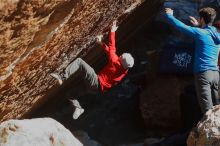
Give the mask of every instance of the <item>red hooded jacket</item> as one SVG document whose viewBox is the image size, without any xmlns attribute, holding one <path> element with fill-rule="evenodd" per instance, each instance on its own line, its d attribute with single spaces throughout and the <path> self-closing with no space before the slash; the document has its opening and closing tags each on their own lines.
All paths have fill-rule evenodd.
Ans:
<svg viewBox="0 0 220 146">
<path fill-rule="evenodd" d="M 105 44 L 103 43 L 102 47 L 106 53 L 108 57 L 108 62 L 106 66 L 98 73 L 98 78 L 100 85 L 101 91 L 105 91 L 112 87 L 114 85 L 115 85 L 127 74 L 128 70 L 123 68 L 122 63 L 121 65 L 120 60 L 116 53 L 115 40 L 115 32 L 110 32 L 109 35 L 109 40 L 108 44 Z"/>
</svg>

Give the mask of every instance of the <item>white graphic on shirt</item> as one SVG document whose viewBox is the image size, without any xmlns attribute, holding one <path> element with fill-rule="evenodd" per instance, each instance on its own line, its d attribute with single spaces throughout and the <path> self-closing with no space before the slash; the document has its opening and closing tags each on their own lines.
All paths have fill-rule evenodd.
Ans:
<svg viewBox="0 0 220 146">
<path fill-rule="evenodd" d="M 183 53 L 177 53 L 179 54 L 175 53 L 173 63 L 174 64 L 179 67 L 186 68 L 187 68 L 188 64 L 192 63 L 191 62 L 192 56 L 185 52 Z"/>
</svg>

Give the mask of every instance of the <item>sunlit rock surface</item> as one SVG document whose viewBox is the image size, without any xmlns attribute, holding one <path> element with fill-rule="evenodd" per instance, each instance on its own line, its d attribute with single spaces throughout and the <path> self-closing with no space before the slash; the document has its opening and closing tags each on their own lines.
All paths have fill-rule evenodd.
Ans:
<svg viewBox="0 0 220 146">
<path fill-rule="evenodd" d="M 0 43 L 1 47 L 0 52 L 0 117 L 1 121 L 12 118 L 18 118 L 34 107 L 46 100 L 45 96 L 55 84 L 55 80 L 50 77 L 49 73 L 54 71 L 59 72 L 65 68 L 67 64 L 77 57 L 86 55 L 90 49 L 94 47 L 94 36 L 101 33 L 105 32 L 112 21 L 119 18 L 119 22 L 122 22 L 130 12 L 143 2 L 142 0 L 129 0 L 117 1 L 95 0 L 97 1 L 89 0 L 76 1 L 74 0 L 55 0 L 51 1 L 45 0 L 2 0 L 0 3 Z"/>
<path fill-rule="evenodd" d="M 219 130 L 220 124 L 220 105 L 216 106 L 212 109 L 207 112 L 203 118 L 198 124 L 191 132 L 188 138 L 187 142 L 187 146 L 219 146 L 220 142 L 220 128 Z"/>
<path fill-rule="evenodd" d="M 6 121 L 0 124 L 0 145 L 3 146 L 83 146 L 71 133 L 71 132 L 58 122 L 52 119 L 48 118 L 38 118 L 40 119 L 20 120 L 12 120 Z"/>
</svg>

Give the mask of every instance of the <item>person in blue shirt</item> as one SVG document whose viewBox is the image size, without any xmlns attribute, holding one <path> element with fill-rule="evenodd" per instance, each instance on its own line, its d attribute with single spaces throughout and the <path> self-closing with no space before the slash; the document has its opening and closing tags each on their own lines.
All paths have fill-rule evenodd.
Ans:
<svg viewBox="0 0 220 146">
<path fill-rule="evenodd" d="M 199 27 L 194 27 L 186 25 L 180 21 L 176 19 L 173 15 L 173 10 L 170 8 L 165 8 L 165 16 L 169 24 L 171 25 L 181 32 L 191 37 L 195 40 L 195 51 L 194 70 L 194 74 L 196 90 L 197 95 L 202 113 L 205 113 L 215 105 L 219 103 L 218 91 L 219 75 L 219 69 L 217 65 L 220 46 L 220 34 L 218 33 L 216 28 L 212 26 L 213 23 L 216 16 L 216 12 L 213 8 L 207 7 L 199 10 Z M 191 23 L 194 22 L 191 16 L 190 18 Z"/>
</svg>

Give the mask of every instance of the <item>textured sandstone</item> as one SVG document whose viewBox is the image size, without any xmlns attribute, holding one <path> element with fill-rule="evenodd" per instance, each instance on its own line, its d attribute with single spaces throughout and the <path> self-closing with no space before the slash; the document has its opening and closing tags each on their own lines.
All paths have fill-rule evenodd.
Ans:
<svg viewBox="0 0 220 146">
<path fill-rule="evenodd" d="M 71 132 L 58 122 L 52 119 L 48 118 L 38 118 L 40 119 L 20 120 L 12 120 L 6 121 L 0 124 L 0 145 L 3 146 L 83 146 L 71 133 Z"/>
<path fill-rule="evenodd" d="M 43 103 L 47 94 L 55 84 L 55 81 L 48 74 L 54 71 L 60 72 L 68 63 L 78 56 L 85 56 L 94 46 L 94 36 L 100 33 L 105 32 L 112 21 L 120 17 L 120 22 L 124 20 L 129 13 L 137 6 L 143 2 L 142 0 L 130 0 L 116 1 L 112 0 L 108 1 L 104 0 L 81 0 L 79 1 L 71 0 L 4 0 L 0 2 L 0 43 L 1 47 L 0 52 L 0 117 L 1 121 L 12 118 L 19 118 L 34 106 L 36 107 L 38 103 Z"/>
<path fill-rule="evenodd" d="M 205 114 L 203 118 L 198 124 L 191 132 L 187 140 L 187 146 L 219 146 L 220 142 L 220 128 L 219 130 L 220 124 L 220 105 L 216 106 Z"/>
</svg>

